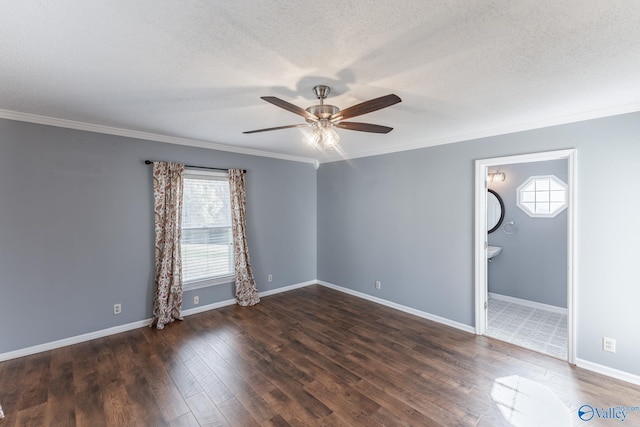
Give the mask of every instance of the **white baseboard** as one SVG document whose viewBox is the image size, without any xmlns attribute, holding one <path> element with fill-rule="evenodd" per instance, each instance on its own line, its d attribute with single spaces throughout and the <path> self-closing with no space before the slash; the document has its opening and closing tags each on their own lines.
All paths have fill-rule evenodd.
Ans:
<svg viewBox="0 0 640 427">
<path fill-rule="evenodd" d="M 233 299 L 223 301 L 219 302 L 201 306 L 192 308 L 191 309 L 181 310 L 182 317 L 184 317 L 220 308 L 235 304 L 237 300 Z"/>
<path fill-rule="evenodd" d="M 592 362 L 582 359 L 576 358 L 576 366 L 597 373 L 631 383 L 636 385 L 640 385 L 640 376 L 632 374 Z"/>
<path fill-rule="evenodd" d="M 303 282 L 279 288 L 272 290 L 261 292 L 259 292 L 260 297 L 264 297 L 268 296 L 301 288 L 319 283 L 316 279 L 311 281 Z"/>
<path fill-rule="evenodd" d="M 489 291 L 488 296 L 491 299 L 500 300 L 530 307 L 544 310 L 562 314 L 567 315 L 567 308 L 560 307 L 546 304 L 523 299 L 518 298 L 490 292 Z"/>
<path fill-rule="evenodd" d="M 139 321 L 130 323 L 109 328 L 97 331 L 79 335 L 59 340 L 30 347 L 0 354 L 0 362 L 34 354 L 84 342 L 103 337 L 120 333 L 151 325 L 151 318 Z"/>
<path fill-rule="evenodd" d="M 33 346 L 0 354 L 0 362 L 34 354 L 88 341 L 148 326 L 152 323 L 152 318 L 142 320 L 101 330 L 75 336 L 59 340 Z M 181 311 L 181 315 L 184 317 L 223 307 L 235 304 L 235 299 L 231 299 Z M 315 280 L 286 286 L 272 290 L 258 293 L 262 297 L 272 295 L 311 285 L 318 283 Z"/>
<path fill-rule="evenodd" d="M 342 292 L 367 300 L 407 313 L 455 328 L 470 333 L 475 334 L 475 329 L 474 327 L 457 322 L 435 315 L 412 308 L 383 299 L 366 294 L 326 282 L 322 281 L 317 281 L 317 283 L 323 286 Z"/>
<path fill-rule="evenodd" d="M 475 328 L 461 323 L 376 297 L 323 281 L 313 280 L 266 291 L 260 292 L 260 296 L 264 297 L 312 285 L 317 284 L 367 300 L 423 318 L 470 333 L 475 335 Z M 143 327 L 148 327 L 151 323 L 151 319 L 145 319 L 139 321 L 100 330 L 26 348 L 0 354 L 0 362 L 46 351 L 124 332 Z M 594 372 L 634 384 L 640 385 L 640 376 L 632 374 L 582 359 L 576 358 L 576 366 Z M 223 307 L 235 304 L 235 298 L 182 311 L 182 316 L 188 316 Z"/>
<path fill-rule="evenodd" d="M 405 312 L 452 327 L 474 334 L 475 334 L 475 328 L 441 317 L 398 304 L 353 290 L 322 281 L 316 281 L 320 285 L 358 297 Z M 640 385 L 640 376 L 581 359 L 576 358 L 576 366 L 583 369 L 591 371 L 610 377 L 631 383 L 631 384 Z M 561 307 L 552 306 L 539 303 L 534 303 L 538 309 L 541 306 L 551 307 L 557 310 L 562 310 Z M 498 296 L 514 300 L 519 300 L 516 298 L 504 296 L 498 294 Z M 514 301 L 520 304 L 522 302 Z M 544 308 L 551 311 L 549 308 Z"/>
</svg>

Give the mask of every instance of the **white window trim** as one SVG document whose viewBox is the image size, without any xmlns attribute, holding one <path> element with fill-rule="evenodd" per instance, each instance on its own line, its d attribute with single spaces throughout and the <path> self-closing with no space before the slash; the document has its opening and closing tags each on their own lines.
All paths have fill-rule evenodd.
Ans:
<svg viewBox="0 0 640 427">
<path fill-rule="evenodd" d="M 567 184 L 556 176 L 554 175 L 545 175 L 541 176 L 531 176 L 516 189 L 517 202 L 517 206 L 529 216 L 533 218 L 553 218 L 555 217 L 567 209 L 569 197 Z M 522 196 L 521 195 L 522 189 L 532 181 L 537 180 L 543 180 L 548 179 L 554 181 L 561 186 L 562 186 L 565 192 L 565 198 L 563 206 L 559 209 L 552 213 L 539 213 L 533 212 L 523 204 L 521 200 Z"/>
<path fill-rule="evenodd" d="M 210 287 L 235 282 L 235 275 L 228 275 L 209 279 L 201 280 L 196 280 L 188 282 L 183 282 L 183 290 L 185 291 L 198 289 L 206 287 Z"/>
<path fill-rule="evenodd" d="M 228 275 L 200 280 L 187 281 L 183 281 L 183 291 L 193 290 L 208 287 L 216 286 L 235 282 L 235 274 Z M 187 178 L 196 179 L 205 179 L 220 180 L 220 178 L 228 179 L 228 172 L 208 170 L 196 168 L 185 168 L 183 176 L 186 180 Z"/>
</svg>

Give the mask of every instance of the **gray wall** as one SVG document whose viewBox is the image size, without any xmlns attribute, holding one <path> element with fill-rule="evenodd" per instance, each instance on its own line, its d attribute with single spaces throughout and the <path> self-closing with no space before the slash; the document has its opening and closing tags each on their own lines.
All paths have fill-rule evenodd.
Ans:
<svg viewBox="0 0 640 427">
<path fill-rule="evenodd" d="M 153 217 L 151 168 L 143 164 L 144 159 L 175 161 L 214 167 L 238 167 L 247 169 L 248 240 L 252 265 L 259 291 L 264 291 L 316 279 L 316 172 L 311 164 L 223 152 L 4 120 L 0 120 L 0 316 L 5 320 L 0 330 L 0 354 L 11 351 L 150 318 L 153 287 Z M 233 298 L 232 284 L 185 292 L 183 309 L 192 308 L 193 295 L 198 294 L 203 305 Z M 112 313 L 114 303 L 122 303 L 122 314 L 115 317 Z M 267 274 L 273 274 L 273 282 L 267 282 Z"/>
<path fill-rule="evenodd" d="M 577 358 L 639 375 L 640 342 L 637 338 L 640 294 L 638 262 L 640 258 L 640 196 L 640 112 L 619 116 L 429 148 L 322 165 L 317 172 L 307 164 L 214 151 L 9 121 L 0 119 L 0 314 L 5 321 L 0 331 L 0 353 L 149 318 L 151 307 L 153 264 L 152 192 L 150 170 L 141 163 L 145 158 L 248 169 L 249 241 L 258 288 L 262 291 L 317 278 L 473 326 L 473 282 L 474 160 L 573 147 L 578 148 L 577 300 Z M 198 291 L 203 305 L 233 297 L 230 284 Z M 617 354 L 601 351 L 602 335 L 617 339 Z M 113 302 L 124 304 L 121 316 L 111 315 Z M 382 280 L 382 290 L 374 291 L 374 280 Z M 269 284 L 264 278 L 271 273 L 275 280 Z M 187 293 L 185 308 L 193 295 Z"/>
<path fill-rule="evenodd" d="M 318 279 L 379 297 L 472 326 L 474 321 L 473 233 L 474 213 L 474 160 L 479 159 L 571 148 L 578 149 L 577 232 L 577 358 L 639 375 L 640 367 L 637 361 L 640 354 L 637 326 L 640 322 L 640 294 L 638 262 L 640 258 L 640 222 L 637 218 L 640 211 L 640 112 L 619 116 L 380 156 L 323 164 L 318 171 Z M 602 335 L 617 339 L 617 354 L 601 351 Z M 382 290 L 374 290 L 374 280 L 382 280 Z"/>
<path fill-rule="evenodd" d="M 473 212 L 462 203 L 473 201 L 472 164 L 464 159 L 464 148 L 459 144 L 381 156 L 369 157 L 350 161 L 322 164 L 318 171 L 318 265 L 319 279 L 405 305 L 469 325 L 473 323 L 473 308 L 468 265 L 473 256 L 472 239 Z M 381 281 L 381 288 L 378 292 L 373 287 L 376 280 Z"/>
<path fill-rule="evenodd" d="M 497 192 L 503 200 L 505 207 L 505 215 L 503 226 L 509 221 L 514 221 L 516 233 L 506 235 L 502 226 L 488 236 L 489 244 L 502 247 L 503 251 L 488 264 L 488 288 L 490 292 L 560 307 L 567 308 L 567 210 L 552 218 L 532 218 L 517 206 L 516 189 L 531 176 L 554 175 L 564 182 L 568 183 L 568 160 L 555 160 L 553 161 L 525 163 L 490 167 L 492 171 L 497 169 L 505 173 L 505 181 L 490 183 L 489 188 Z"/>
</svg>

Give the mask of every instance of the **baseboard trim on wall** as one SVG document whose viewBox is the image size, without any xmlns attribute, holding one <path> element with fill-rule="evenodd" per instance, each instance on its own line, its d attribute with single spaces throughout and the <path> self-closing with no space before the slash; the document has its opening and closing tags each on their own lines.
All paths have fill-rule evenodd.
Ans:
<svg viewBox="0 0 640 427">
<path fill-rule="evenodd" d="M 34 354 L 51 350 L 100 338 L 148 326 L 151 324 L 151 319 L 147 319 L 138 321 L 101 330 L 79 335 L 26 348 L 0 354 L 0 362 Z"/>
<path fill-rule="evenodd" d="M 489 291 L 488 296 L 491 300 L 492 299 L 500 300 L 530 307 L 567 315 L 567 308 L 560 307 L 546 304 L 523 299 L 518 298 L 490 292 Z"/>
<path fill-rule="evenodd" d="M 318 280 L 313 280 L 258 293 L 263 297 L 277 294 L 316 284 L 342 292 L 420 317 L 473 334 L 475 334 L 475 328 L 458 322 L 386 300 L 326 282 Z M 144 327 L 148 327 L 151 323 L 151 319 L 145 319 L 139 321 L 113 327 L 21 349 L 0 354 L 0 362 L 51 350 L 100 338 Z M 640 385 L 640 376 L 632 374 L 585 360 L 576 358 L 576 366 L 597 373 L 634 384 Z M 235 304 L 235 300 L 231 299 L 182 311 L 184 317 Z"/>
<path fill-rule="evenodd" d="M 144 327 L 148 327 L 151 323 L 152 319 L 146 319 L 134 322 L 88 333 L 25 348 L 0 354 L 0 362 L 34 354 L 88 341 Z M 180 314 L 184 317 L 235 304 L 236 299 L 232 299 L 184 310 Z M 260 297 L 281 293 L 318 283 L 314 280 L 282 287 L 264 292 L 259 292 Z"/>
<path fill-rule="evenodd" d="M 232 305 L 236 303 L 236 299 L 231 299 L 219 302 L 201 306 L 181 311 L 181 315 L 184 317 L 220 308 Z"/>
<path fill-rule="evenodd" d="M 636 385 L 640 385 L 640 376 L 636 375 L 623 371 L 612 368 L 582 359 L 576 358 L 576 366 L 593 372 L 617 379 L 631 383 Z"/>
<path fill-rule="evenodd" d="M 475 335 L 475 328 L 444 318 L 382 299 L 323 281 L 318 280 L 317 283 L 323 286 L 383 305 L 411 314 L 471 333 Z M 576 358 L 576 365 L 577 367 L 637 385 L 640 385 L 640 376 L 581 359 Z M 563 308 L 539 303 L 534 303 L 538 309 L 541 306 L 551 307 L 557 310 Z M 498 294 L 498 296 L 508 298 L 511 300 L 519 300 L 516 298 L 504 296 Z M 520 304 L 522 302 L 514 301 Z M 548 307 L 544 309 L 550 310 Z M 521 300 L 527 302 L 526 300 Z"/>
<path fill-rule="evenodd" d="M 475 329 L 474 327 L 457 322 L 435 315 L 412 308 L 383 299 L 366 294 L 326 282 L 322 281 L 317 281 L 317 283 L 323 286 L 342 292 L 367 300 L 407 313 L 429 320 L 464 331 L 475 335 Z"/>
<path fill-rule="evenodd" d="M 261 292 L 259 292 L 260 297 L 264 297 L 285 292 L 305 287 L 319 283 L 316 279 L 311 281 L 303 282 L 296 284 L 291 285 L 282 287 L 272 290 Z"/>
</svg>

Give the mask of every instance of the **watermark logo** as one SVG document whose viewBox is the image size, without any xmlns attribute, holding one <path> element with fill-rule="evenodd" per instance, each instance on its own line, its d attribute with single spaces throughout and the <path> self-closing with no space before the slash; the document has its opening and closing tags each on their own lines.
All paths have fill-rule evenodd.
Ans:
<svg viewBox="0 0 640 427">
<path fill-rule="evenodd" d="M 582 405 L 578 410 L 578 416 L 581 420 L 586 421 L 590 421 L 594 416 L 595 411 L 594 410 L 590 405 Z"/>
<path fill-rule="evenodd" d="M 609 420 L 617 420 L 621 422 L 625 421 L 630 412 L 636 412 L 640 411 L 640 407 L 636 406 L 625 406 L 621 405 L 613 407 L 603 408 L 605 407 L 594 407 L 585 403 L 578 410 L 578 417 L 583 421 L 589 421 L 595 418 Z"/>
</svg>

